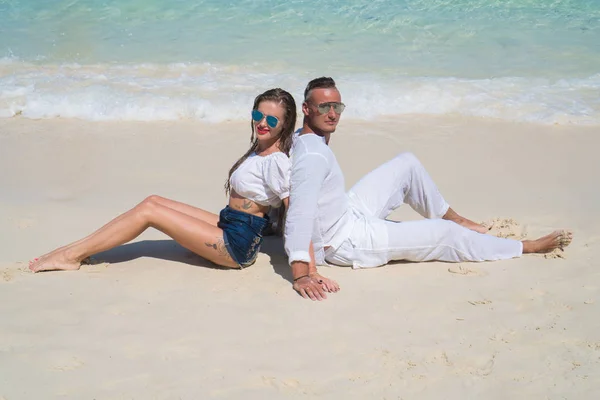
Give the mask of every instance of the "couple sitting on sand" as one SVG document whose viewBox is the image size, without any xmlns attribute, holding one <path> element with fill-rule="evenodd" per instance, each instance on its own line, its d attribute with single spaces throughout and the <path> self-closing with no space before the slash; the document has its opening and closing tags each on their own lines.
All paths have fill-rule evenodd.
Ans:
<svg viewBox="0 0 600 400">
<path fill-rule="evenodd" d="M 231 168 L 225 190 L 230 196 L 228 205 L 217 215 L 195 207 L 157 196 L 150 196 L 132 209 L 119 216 L 89 236 L 34 260 L 29 267 L 34 272 L 53 270 L 76 270 L 87 257 L 129 242 L 150 227 L 160 230 L 191 251 L 221 266 L 235 268 L 246 268 L 254 263 L 269 222 L 270 209 L 284 206 L 279 227 L 284 226 L 285 247 L 293 273 L 293 288 L 303 297 L 317 300 L 326 299 L 326 292 L 338 292 L 339 285 L 317 273 L 316 265 L 331 264 L 366 268 L 381 266 L 392 260 L 423 261 L 436 260 L 450 262 L 499 260 L 518 257 L 525 253 L 544 253 L 569 244 L 573 235 L 566 231 L 557 231 L 536 240 L 517 241 L 486 235 L 487 228 L 461 216 L 451 209 L 424 168 L 413 154 L 402 153 L 363 177 L 349 192 L 345 192 L 344 176 L 328 143 L 345 107 L 333 79 L 323 77 L 312 80 L 306 87 L 302 109 L 304 116 L 302 128 L 294 132 L 297 108 L 293 96 L 281 89 L 271 89 L 257 96 L 252 107 L 252 132 L 250 148 Z M 426 219 L 407 222 L 395 222 L 384 219 L 405 202 Z"/>
</svg>

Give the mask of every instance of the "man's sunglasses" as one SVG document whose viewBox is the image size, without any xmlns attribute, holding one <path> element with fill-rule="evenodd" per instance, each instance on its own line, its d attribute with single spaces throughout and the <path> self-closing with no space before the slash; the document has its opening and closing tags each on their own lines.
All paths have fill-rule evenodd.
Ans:
<svg viewBox="0 0 600 400">
<path fill-rule="evenodd" d="M 344 111 L 345 107 L 345 104 L 340 102 L 327 102 L 325 103 L 321 103 L 316 106 L 318 111 L 321 115 L 329 113 L 330 110 L 333 106 L 333 109 L 336 114 L 340 114 Z"/>
<path fill-rule="evenodd" d="M 259 122 L 266 118 L 266 122 L 267 124 L 270 128 L 274 128 L 278 125 L 279 121 L 279 119 L 278 118 L 274 116 L 266 115 L 258 110 L 254 109 L 256 110 L 252 110 L 252 118 L 255 122 Z"/>
</svg>

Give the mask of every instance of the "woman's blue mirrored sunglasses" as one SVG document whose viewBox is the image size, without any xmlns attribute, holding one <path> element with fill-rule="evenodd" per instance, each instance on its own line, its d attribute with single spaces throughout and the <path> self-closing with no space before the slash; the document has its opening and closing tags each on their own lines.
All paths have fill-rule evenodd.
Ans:
<svg viewBox="0 0 600 400">
<path fill-rule="evenodd" d="M 277 117 L 268 115 L 266 115 L 258 110 L 252 110 L 252 118 L 255 122 L 259 122 L 263 120 L 266 116 L 266 120 L 267 124 L 270 128 L 274 128 L 278 125 L 279 121 Z"/>
</svg>

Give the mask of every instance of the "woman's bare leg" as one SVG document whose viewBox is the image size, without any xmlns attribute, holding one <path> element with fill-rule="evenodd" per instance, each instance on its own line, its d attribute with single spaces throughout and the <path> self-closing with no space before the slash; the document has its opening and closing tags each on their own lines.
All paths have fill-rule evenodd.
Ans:
<svg viewBox="0 0 600 400">
<path fill-rule="evenodd" d="M 137 206 L 116 218 L 89 236 L 76 242 L 56 250 L 42 257 L 30 265 L 30 269 L 35 272 L 51 270 L 74 270 L 79 268 L 82 260 L 94 254 L 111 249 L 134 239 L 148 228 L 153 227 L 168 235 L 184 247 L 205 258 L 220 265 L 228 267 L 238 267 L 231 258 L 225 247 L 223 239 L 223 230 L 209 223 L 163 205 L 155 198 L 158 196 L 151 196 Z"/>
<path fill-rule="evenodd" d="M 219 219 L 219 217 L 217 214 L 212 213 L 203 209 L 199 208 L 180 202 L 166 198 L 157 195 L 153 195 L 148 198 L 157 203 L 195 218 L 206 222 L 216 227 Z"/>
<path fill-rule="evenodd" d="M 169 199 L 156 195 L 152 195 L 145 199 L 147 201 L 152 201 L 195 218 L 206 222 L 216 227 L 220 216 L 205 210 L 183 203 Z M 42 258 L 47 256 L 51 253 L 47 253 L 29 263 L 30 265 Z M 68 247 L 64 246 L 54 250 L 51 252 L 56 252 Z M 80 242 L 88 238 L 84 238 L 67 246 L 71 246 Z"/>
</svg>

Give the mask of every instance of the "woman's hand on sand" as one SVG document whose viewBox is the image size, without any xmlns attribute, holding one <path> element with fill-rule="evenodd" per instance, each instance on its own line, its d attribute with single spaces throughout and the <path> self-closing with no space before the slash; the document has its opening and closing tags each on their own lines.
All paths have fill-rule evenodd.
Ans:
<svg viewBox="0 0 600 400">
<path fill-rule="evenodd" d="M 306 275 L 294 281 L 293 288 L 303 297 L 307 299 L 316 300 L 322 301 L 327 298 L 325 291 L 323 287 L 323 283 L 313 277 Z"/>
<path fill-rule="evenodd" d="M 315 279 L 321 284 L 323 289 L 327 292 L 333 293 L 337 292 L 341 289 L 340 288 L 339 284 L 335 281 L 331 279 L 327 278 L 323 276 L 318 273 L 313 273 L 309 276 Z"/>
</svg>

